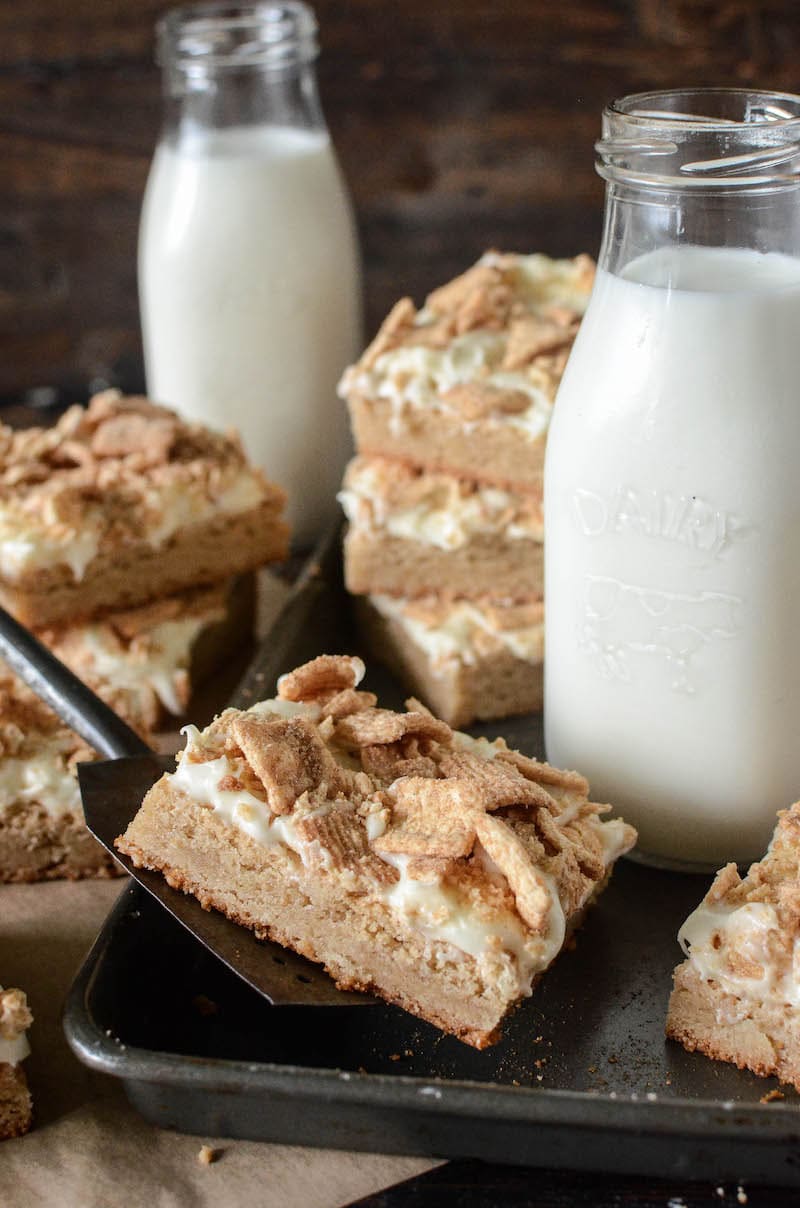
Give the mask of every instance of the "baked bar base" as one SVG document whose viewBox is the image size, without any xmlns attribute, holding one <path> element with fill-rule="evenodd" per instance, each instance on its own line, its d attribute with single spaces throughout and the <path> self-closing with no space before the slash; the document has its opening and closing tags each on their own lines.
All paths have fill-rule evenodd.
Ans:
<svg viewBox="0 0 800 1208">
<path fill-rule="evenodd" d="M 455 960 L 448 944 L 425 940 L 417 933 L 403 927 L 387 907 L 343 896 L 337 880 L 306 874 L 299 857 L 292 852 L 270 849 L 224 823 L 182 793 L 161 782 L 154 787 L 117 847 L 130 856 L 136 866 L 162 871 L 171 886 L 197 897 L 205 909 L 215 908 L 237 923 L 321 963 L 340 987 L 378 993 L 383 998 L 424 1018 L 479 1049 L 491 1044 L 512 1001 L 500 988 L 481 977 L 476 960 L 461 952 Z M 364 980 L 363 969 L 369 968 L 376 981 Z"/>
<path fill-rule="evenodd" d="M 88 831 L 83 820 L 70 815 L 54 816 L 40 806 L 16 805 L 0 811 L 0 883 L 31 882 L 56 879 L 76 880 L 92 877 L 106 878 L 123 874 L 121 868 Z"/>
<path fill-rule="evenodd" d="M 455 728 L 461 728 L 477 720 L 492 720 L 541 710 L 543 701 L 543 663 L 534 664 L 515 657 L 508 651 L 497 652 L 470 665 L 454 659 L 436 667 L 424 650 L 412 640 L 400 621 L 383 615 L 364 597 L 355 602 L 360 631 L 364 636 L 368 652 L 395 672 L 406 684 L 410 693 L 422 700 L 436 715 Z"/>
<path fill-rule="evenodd" d="M 65 565 L 30 572 L 16 581 L 0 580 L 0 602 L 27 627 L 40 628 L 129 608 L 200 585 L 214 583 L 251 570 L 263 564 L 285 558 L 288 552 L 288 529 L 273 500 L 241 513 L 222 513 L 207 522 L 185 527 L 159 548 L 143 542 L 95 557 L 77 582 Z"/>
<path fill-rule="evenodd" d="M 687 961 L 676 969 L 665 1029 L 667 1037 L 677 1041 L 690 1051 L 698 1051 L 715 1060 L 728 1062 L 761 1076 L 774 1075 L 800 1090 L 800 1018 L 790 1006 L 778 1004 L 747 1003 L 724 991 L 715 983 L 705 981 Z"/>
<path fill-rule="evenodd" d="M 488 420 L 465 423 L 463 416 L 440 409 L 406 407 L 399 414 L 390 401 L 351 396 L 348 401 L 355 445 L 360 455 L 393 457 L 412 462 L 430 471 L 442 472 L 540 495 L 542 491 L 546 432 L 532 438 L 520 427 L 503 420 Z"/>
<path fill-rule="evenodd" d="M 461 547 L 450 550 L 374 530 L 366 531 L 351 525 L 345 538 L 345 580 L 348 591 L 356 595 L 387 594 L 412 598 L 433 593 L 448 597 L 460 596 L 470 600 L 490 594 L 499 599 L 522 600 L 543 595 L 543 543 L 524 539 L 505 542 L 492 535 L 478 535 Z"/>
<path fill-rule="evenodd" d="M 0 1140 L 21 1136 L 29 1130 L 32 1117 L 32 1105 L 25 1074 L 21 1066 L 0 1062 Z"/>
</svg>

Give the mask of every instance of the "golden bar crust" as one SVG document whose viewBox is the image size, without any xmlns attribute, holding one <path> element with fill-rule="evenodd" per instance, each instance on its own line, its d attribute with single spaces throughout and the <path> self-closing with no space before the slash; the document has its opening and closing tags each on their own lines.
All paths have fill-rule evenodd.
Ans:
<svg viewBox="0 0 800 1208">
<path fill-rule="evenodd" d="M 683 925 L 679 937 L 689 958 L 675 970 L 666 1024 L 666 1036 L 713 1059 L 730 1062 L 762 1076 L 774 1075 L 800 1089 L 800 973 L 795 955 L 800 937 L 800 802 L 781 813 L 771 845 L 762 861 L 753 864 L 743 880 L 732 863 L 721 869 L 702 903 Z"/>
<path fill-rule="evenodd" d="M 527 439 L 510 426 L 483 426 L 478 438 L 473 426 L 465 426 L 462 416 L 444 411 L 410 410 L 404 414 L 402 426 L 397 425 L 394 405 L 385 399 L 366 399 L 356 395 L 347 400 L 354 442 L 360 454 L 371 457 L 392 456 L 403 462 L 420 466 L 431 472 L 445 473 L 518 491 L 542 496 L 546 432 Z"/>
<path fill-rule="evenodd" d="M 323 964 L 342 987 L 369 989 L 480 1048 L 492 1042 L 507 1011 L 524 997 L 561 949 L 567 934 L 606 881 L 615 859 L 635 843 L 635 831 L 619 820 L 600 822 L 607 807 L 590 803 L 585 780 L 508 750 L 503 740 L 477 742 L 454 731 L 413 700 L 403 714 L 378 708 L 374 697 L 357 689 L 364 664 L 346 656 L 322 656 L 280 680 L 278 697 L 245 711 L 227 710 L 202 733 L 191 729 L 177 772 L 158 781 L 116 846 L 140 866 L 160 870 L 171 884 L 231 918 Z"/>
<path fill-rule="evenodd" d="M 522 601 L 541 596 L 544 585 L 543 547 L 541 543 L 530 541 L 500 542 L 488 535 L 475 536 L 466 546 L 451 550 L 445 550 L 408 539 L 379 533 L 367 533 L 351 527 L 345 537 L 345 580 L 348 591 L 357 595 L 386 594 L 412 598 L 437 593 L 445 600 L 481 598 L 494 588 L 499 599 Z"/>
<path fill-rule="evenodd" d="M 397 303 L 361 359 L 344 374 L 339 393 L 348 402 L 357 448 L 364 453 L 406 458 L 424 467 L 514 485 L 519 489 L 540 489 L 544 445 L 553 402 L 566 360 L 593 284 L 594 266 L 589 257 L 580 256 L 571 261 L 555 261 L 541 255 L 527 256 L 490 252 L 464 274 L 431 294 L 419 312 L 408 297 Z"/>
<path fill-rule="evenodd" d="M 71 407 L 52 428 L 16 431 L 0 426 L 0 600 L 26 624 L 38 628 L 113 609 L 128 608 L 193 586 L 214 583 L 286 555 L 288 530 L 281 516 L 286 496 L 248 464 L 237 439 L 180 420 L 173 412 L 140 398 L 123 398 L 113 391 L 94 397 L 87 408 Z"/>
<path fill-rule="evenodd" d="M 392 669 L 412 693 L 422 699 L 435 714 L 454 727 L 465 727 L 477 720 L 492 720 L 541 710 L 543 702 L 543 659 L 523 659 L 498 643 L 487 642 L 482 649 L 479 644 L 469 661 L 457 656 L 438 658 L 423 646 L 402 615 L 387 613 L 369 597 L 361 597 L 356 602 L 359 630 L 372 657 Z M 402 604 L 413 613 L 414 601 L 402 600 Z M 445 603 L 437 601 L 442 612 L 446 612 Z M 431 597 L 422 597 L 426 605 Z"/>
<path fill-rule="evenodd" d="M 59 879 L 78 880 L 89 878 L 109 878 L 122 875 L 122 869 L 88 831 L 81 814 L 64 814 L 53 816 L 43 805 L 25 803 L 9 809 L 0 809 L 0 883 L 27 883 Z"/>
</svg>

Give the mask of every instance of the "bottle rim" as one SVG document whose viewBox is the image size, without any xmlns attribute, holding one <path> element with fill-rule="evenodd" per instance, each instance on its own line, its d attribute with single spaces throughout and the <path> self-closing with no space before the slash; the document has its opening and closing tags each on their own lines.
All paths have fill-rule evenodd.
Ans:
<svg viewBox="0 0 800 1208">
<path fill-rule="evenodd" d="M 244 68 L 251 66 L 282 68 L 313 61 L 318 55 L 317 24 L 313 9 L 301 0 L 270 1 L 240 4 L 205 0 L 170 9 L 156 24 L 157 45 L 156 60 L 162 67 L 176 67 L 187 74 L 204 73 L 211 68 Z"/>
<path fill-rule="evenodd" d="M 698 189 L 761 190 L 800 185 L 800 96 L 791 93 L 724 87 L 648 91 L 630 95 L 610 103 L 603 112 L 602 138 L 595 144 L 598 173 L 609 182 L 674 190 Z"/>
</svg>

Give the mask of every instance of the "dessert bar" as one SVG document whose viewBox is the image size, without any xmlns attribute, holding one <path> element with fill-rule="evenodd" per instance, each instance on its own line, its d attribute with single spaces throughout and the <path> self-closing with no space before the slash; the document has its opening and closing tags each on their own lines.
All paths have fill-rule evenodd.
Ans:
<svg viewBox="0 0 800 1208">
<path fill-rule="evenodd" d="M 78 762 L 96 757 L 83 741 L 15 677 L 7 674 L 0 678 L 0 883 L 118 875 L 118 866 L 85 827 L 76 770 Z"/>
<path fill-rule="evenodd" d="M 475 597 L 491 593 L 504 600 L 541 596 L 543 587 L 542 502 L 536 493 L 526 495 L 440 473 L 433 473 L 388 459 L 357 457 L 348 465 L 340 498 L 350 524 L 345 541 L 345 574 L 348 589 L 356 594 L 394 594 L 413 596 L 438 592 L 453 596 Z"/>
<path fill-rule="evenodd" d="M 467 726 L 470 722 L 538 711 L 542 706 L 543 680 L 543 601 L 514 604 L 485 599 L 449 601 L 433 595 L 412 599 L 377 594 L 356 601 L 361 630 L 370 653 L 390 666 L 433 711 L 452 726 Z"/>
<path fill-rule="evenodd" d="M 615 860 L 635 843 L 635 831 L 620 820 L 601 821 L 608 807 L 590 803 L 586 781 L 575 772 L 562 772 L 508 749 L 503 740 L 476 740 L 453 730 L 412 699 L 405 713 L 381 709 L 373 695 L 358 688 L 365 668 L 358 658 L 324 655 L 280 678 L 277 697 L 242 711 L 228 709 L 203 732 L 190 726 L 177 770 L 155 784 L 117 845 L 137 866 L 160 870 L 171 884 L 242 924 L 323 964 L 341 987 L 371 991 L 480 1048 L 494 1041 L 506 1012 L 528 995 L 606 882 Z"/>
<path fill-rule="evenodd" d="M 25 994 L 17 989 L 4 989 L 0 985 L 0 1140 L 21 1136 L 30 1128 L 32 1110 L 31 1099 L 22 1063 L 30 1051 L 25 1030 L 32 1024 L 32 1016 L 28 1007 Z"/>
<path fill-rule="evenodd" d="M 112 707 L 142 731 L 154 731 L 170 716 L 184 715 L 194 688 L 224 662 L 253 632 L 254 584 L 252 574 L 231 581 L 168 596 L 134 609 L 109 613 L 99 619 L 42 631 L 37 635 L 49 648 Z"/>
<path fill-rule="evenodd" d="M 588 256 L 565 260 L 489 252 L 465 274 L 433 292 L 419 312 L 408 297 L 397 303 L 361 359 L 344 374 L 339 393 L 348 402 L 356 445 L 362 454 L 400 457 L 426 468 L 541 492 L 546 435 L 556 391 L 593 283 L 594 265 Z"/>
<path fill-rule="evenodd" d="M 141 398 L 125 398 L 110 390 L 93 398 L 87 408 L 71 407 L 53 427 L 16 431 L 0 426 L 0 601 L 22 622 L 36 629 L 135 605 L 191 587 L 224 580 L 287 555 L 287 528 L 281 517 L 285 495 L 248 464 L 237 438 L 181 421 L 174 413 Z"/>
<path fill-rule="evenodd" d="M 744 880 L 733 863 L 721 869 L 701 904 L 684 923 L 678 936 L 688 960 L 676 968 L 666 1027 L 667 1035 L 688 1049 L 700 1051 L 712 1059 L 730 1062 L 763 1076 L 774 1075 L 800 1089 L 800 1035 L 798 961 L 800 934 L 800 802 L 780 814 L 774 837 L 764 858 L 751 866 Z"/>
</svg>

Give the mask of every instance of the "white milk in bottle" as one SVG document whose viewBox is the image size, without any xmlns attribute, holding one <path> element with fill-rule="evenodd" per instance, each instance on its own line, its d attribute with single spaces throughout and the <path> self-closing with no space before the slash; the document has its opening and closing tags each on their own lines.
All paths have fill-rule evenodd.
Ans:
<svg viewBox="0 0 800 1208">
<path fill-rule="evenodd" d="M 303 5 L 268 6 L 246 12 L 251 25 L 230 26 L 228 16 L 217 19 L 210 42 L 209 18 L 183 9 L 161 33 L 172 54 L 167 87 L 179 89 L 180 120 L 170 122 L 152 164 L 141 217 L 139 279 L 148 394 L 211 426 L 239 428 L 248 455 L 289 492 L 288 516 L 296 539 L 307 544 L 335 513 L 334 499 L 349 448 L 346 414 L 334 391 L 342 370 L 357 354 L 362 340 L 358 256 L 350 205 L 313 87 L 314 19 Z M 275 32 L 267 17 L 274 8 L 287 26 Z M 236 56 L 247 54 L 247 65 L 235 64 Z"/>
<path fill-rule="evenodd" d="M 800 260 L 785 251 L 723 246 L 650 238 L 650 248 L 630 258 L 608 255 L 609 230 L 624 247 L 622 207 L 647 189 L 638 184 L 622 199 L 611 197 L 612 215 L 593 294 L 559 391 L 549 436 L 545 475 L 546 651 L 545 729 L 548 759 L 560 766 L 577 766 L 590 780 L 594 800 L 611 802 L 639 829 L 642 860 L 697 868 L 759 857 L 769 840 L 777 811 L 800 797 L 800 644 L 796 617 L 800 583 Z M 761 228 L 778 217 L 759 193 L 756 204 Z M 710 99 L 694 99 L 688 112 L 706 114 Z M 746 202 L 742 184 L 734 186 L 738 207 Z M 796 182 L 775 187 L 791 192 L 797 205 Z M 714 230 L 708 214 L 696 231 Z M 640 233 L 626 247 L 648 245 Z M 700 193 L 686 205 L 691 217 Z"/>
</svg>

